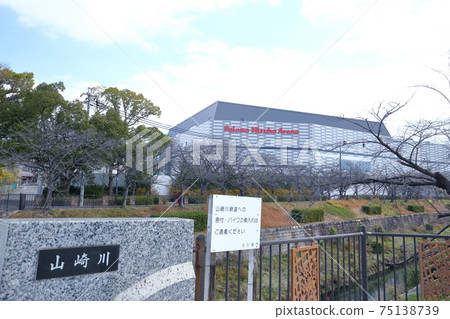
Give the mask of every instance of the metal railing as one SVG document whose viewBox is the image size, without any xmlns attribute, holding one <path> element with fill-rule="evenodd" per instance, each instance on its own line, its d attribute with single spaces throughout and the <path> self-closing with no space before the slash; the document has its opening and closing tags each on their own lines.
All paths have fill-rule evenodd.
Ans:
<svg viewBox="0 0 450 319">
<path fill-rule="evenodd" d="M 18 184 L 16 183 L 12 184 L 0 184 L 0 194 L 5 194 L 16 189 L 18 186 Z"/>
<path fill-rule="evenodd" d="M 373 233 L 367 233 L 368 238 L 371 239 L 371 248 L 376 257 L 374 263 L 377 276 L 371 281 L 375 281 L 370 289 L 374 300 L 421 300 L 420 291 L 420 273 L 418 255 L 418 246 L 419 241 L 446 241 L 450 240 L 450 235 L 409 234 L 393 233 Z"/>
<path fill-rule="evenodd" d="M 411 234 L 364 232 L 366 228 L 362 227 L 362 231 L 357 233 L 261 242 L 260 248 L 256 253 L 253 281 L 253 300 L 291 300 L 291 279 L 289 251 L 297 246 L 306 246 L 312 243 L 320 245 L 320 274 L 319 278 L 320 300 L 334 301 L 355 300 L 421 300 L 420 291 L 420 274 L 417 250 L 419 241 L 424 240 L 444 241 L 450 239 L 450 235 Z M 210 294 L 214 300 L 247 300 L 248 256 L 248 251 L 236 251 L 216 254 L 214 268 L 215 277 L 210 279 L 214 282 Z"/>
<path fill-rule="evenodd" d="M 37 194 L 0 194 L 0 211 L 11 211 L 33 209 L 38 209 L 43 207 L 45 202 L 45 196 Z M 123 200 L 123 196 L 106 196 L 86 195 L 83 199 L 83 208 L 89 208 L 112 207 L 122 205 Z M 144 195 L 134 196 L 129 195 L 127 199 L 127 205 L 132 206 L 147 206 L 156 205 L 164 203 L 168 203 L 168 198 L 163 196 L 146 196 Z M 70 195 L 68 196 L 57 196 L 53 198 L 51 206 L 53 208 L 80 208 L 80 196 Z"/>
</svg>

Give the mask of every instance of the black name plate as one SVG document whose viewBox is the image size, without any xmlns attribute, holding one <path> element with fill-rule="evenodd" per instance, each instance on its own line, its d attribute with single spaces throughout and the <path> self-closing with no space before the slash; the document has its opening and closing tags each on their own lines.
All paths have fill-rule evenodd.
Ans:
<svg viewBox="0 0 450 319">
<path fill-rule="evenodd" d="M 47 249 L 42 249 L 38 250 L 38 262 L 36 280 L 74 276 L 87 274 L 100 273 L 114 271 L 118 271 L 119 253 L 120 245 L 108 245 L 106 246 L 85 246 L 65 248 Z"/>
</svg>

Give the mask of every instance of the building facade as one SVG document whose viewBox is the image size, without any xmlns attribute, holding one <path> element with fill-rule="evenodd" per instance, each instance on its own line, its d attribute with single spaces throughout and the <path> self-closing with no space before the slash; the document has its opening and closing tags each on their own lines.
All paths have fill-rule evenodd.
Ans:
<svg viewBox="0 0 450 319">
<path fill-rule="evenodd" d="M 177 143 L 183 145 L 190 145 L 194 143 L 207 144 L 210 140 L 228 142 L 240 148 L 257 150 L 266 159 L 270 159 L 271 164 L 290 165 L 334 165 L 338 164 L 344 169 L 351 166 L 356 166 L 368 172 L 373 164 L 373 154 L 378 147 L 368 142 L 374 139 L 364 128 L 368 125 L 381 130 L 382 134 L 389 137 L 389 133 L 385 127 L 375 122 L 370 122 L 354 119 L 345 119 L 337 117 L 254 106 L 223 102 L 218 101 L 169 130 L 169 136 Z"/>
<path fill-rule="evenodd" d="M 256 159 L 256 151 L 264 157 L 265 164 L 294 165 L 337 167 L 342 170 L 357 168 L 365 172 L 370 172 L 376 170 L 394 169 L 399 166 L 393 154 L 383 153 L 380 145 L 376 143 L 374 136 L 368 132 L 367 127 L 380 133 L 384 138 L 391 139 L 390 134 L 385 126 L 377 122 L 277 109 L 217 101 L 201 111 L 172 128 L 168 133 L 174 142 L 185 146 L 192 145 L 217 145 L 224 143 L 224 148 L 229 150 L 234 147 L 233 152 L 239 152 L 239 148 L 246 150 Z M 422 144 L 417 160 L 439 166 L 446 169 L 450 158 L 450 151 L 441 144 Z"/>
</svg>

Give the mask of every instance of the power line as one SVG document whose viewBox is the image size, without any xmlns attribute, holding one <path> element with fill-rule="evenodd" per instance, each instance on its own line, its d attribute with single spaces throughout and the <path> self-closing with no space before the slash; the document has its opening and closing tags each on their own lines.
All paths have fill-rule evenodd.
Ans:
<svg viewBox="0 0 450 319">
<path fill-rule="evenodd" d="M 111 39 L 116 46 L 139 68 L 167 97 L 180 109 L 188 116 L 193 119 L 198 126 L 198 124 L 194 118 L 186 112 L 174 98 L 155 80 L 133 57 L 130 53 L 126 50 L 96 21 L 78 2 L 74 0 L 71 1 L 78 6 L 81 11 L 104 33 L 107 37 Z"/>
<path fill-rule="evenodd" d="M 337 39 L 310 65 L 284 92 L 271 104 L 271 106 L 266 109 L 254 122 L 255 123 L 266 113 L 280 100 L 303 78 L 326 54 L 353 28 L 375 5 L 379 0 L 375 0 L 370 7 L 363 12 Z"/>
</svg>

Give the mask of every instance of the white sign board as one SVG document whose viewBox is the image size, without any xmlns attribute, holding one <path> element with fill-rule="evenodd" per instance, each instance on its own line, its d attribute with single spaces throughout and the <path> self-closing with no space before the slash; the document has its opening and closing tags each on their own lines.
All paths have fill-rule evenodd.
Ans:
<svg viewBox="0 0 450 319">
<path fill-rule="evenodd" d="M 210 195 L 208 218 L 208 233 L 211 245 L 209 251 L 214 252 L 240 250 L 259 249 L 260 241 L 261 215 L 261 208 L 262 202 L 261 198 L 236 196 L 216 195 Z"/>
</svg>

